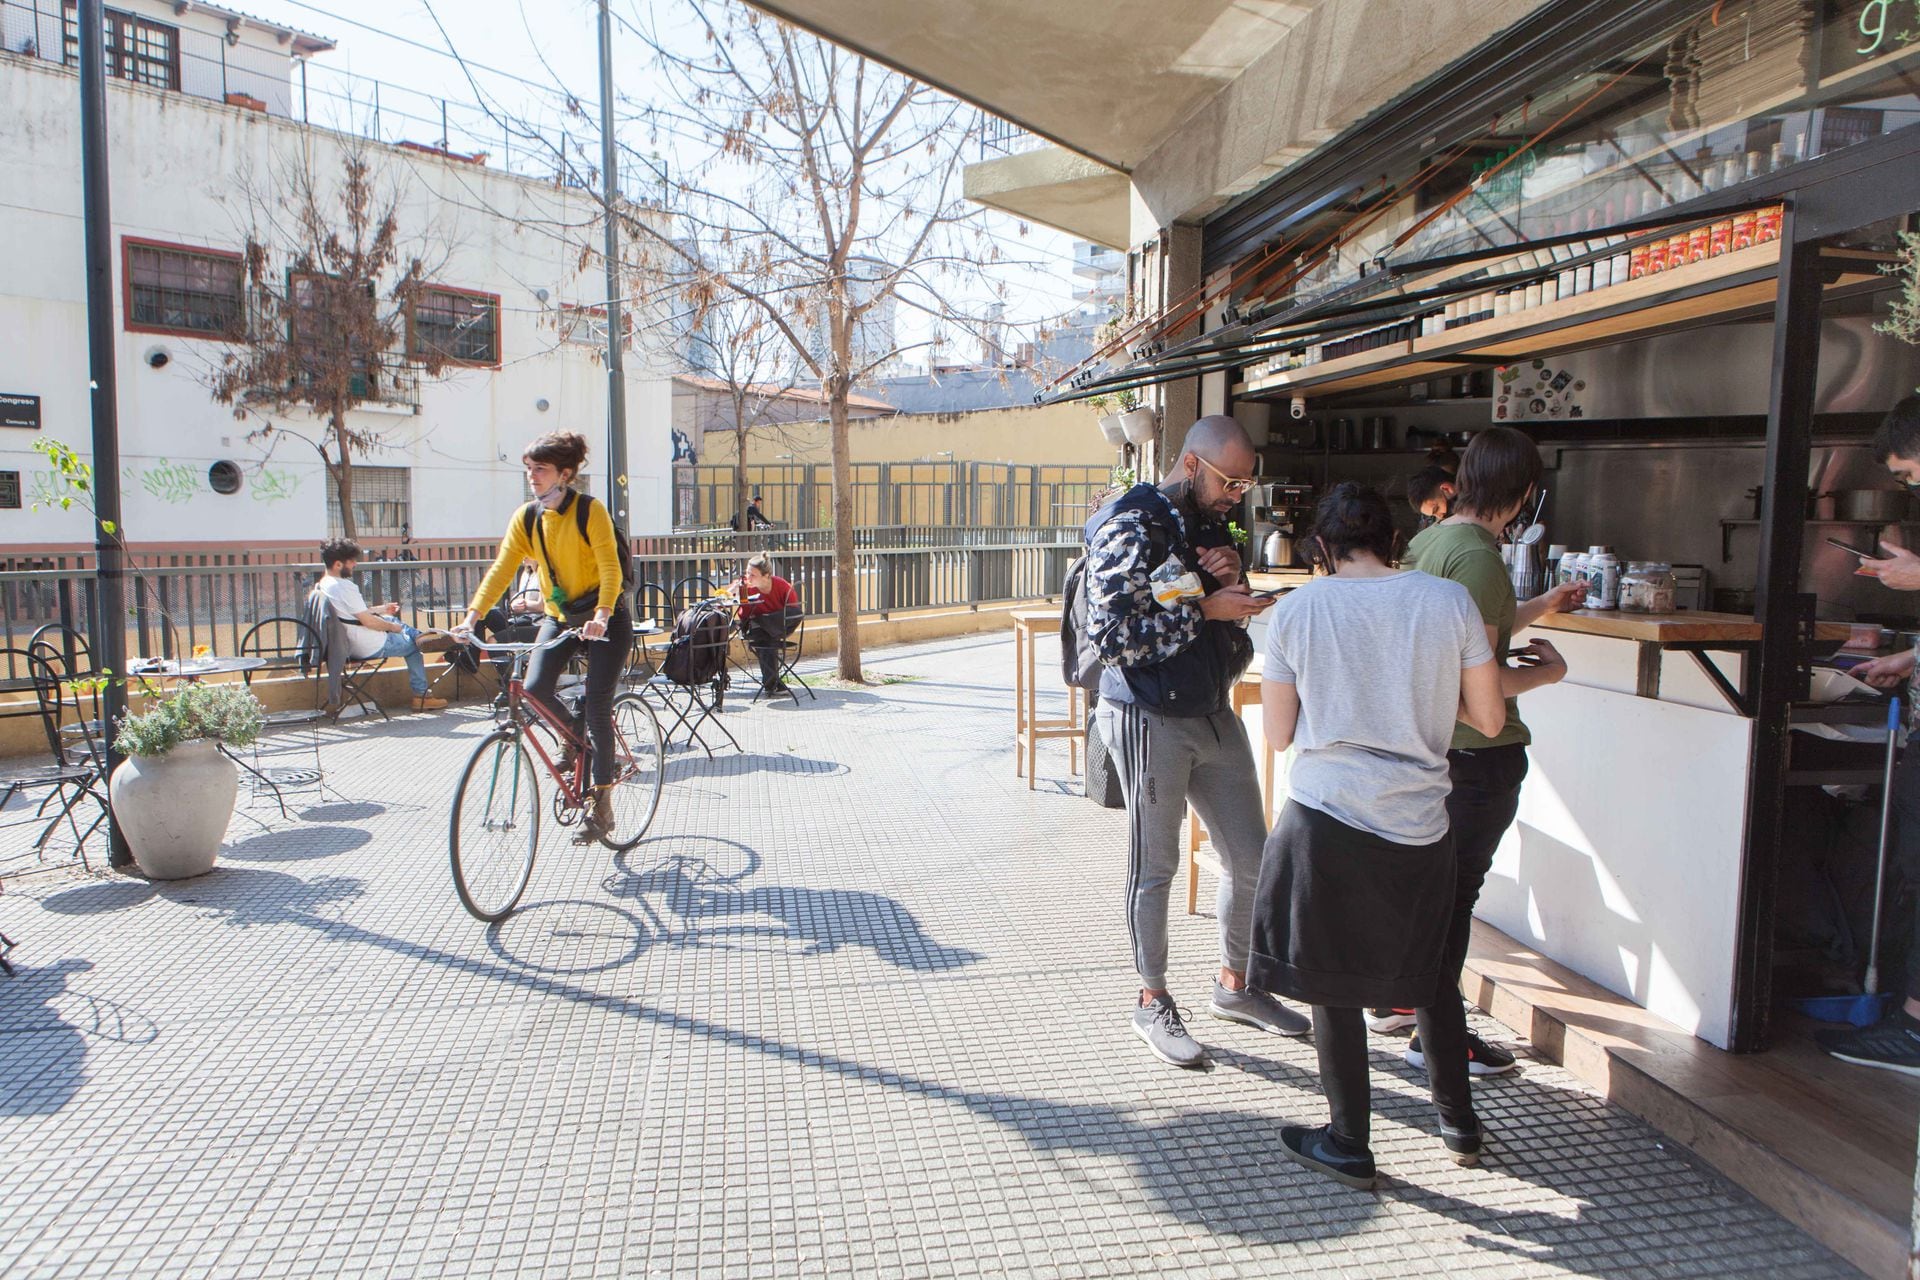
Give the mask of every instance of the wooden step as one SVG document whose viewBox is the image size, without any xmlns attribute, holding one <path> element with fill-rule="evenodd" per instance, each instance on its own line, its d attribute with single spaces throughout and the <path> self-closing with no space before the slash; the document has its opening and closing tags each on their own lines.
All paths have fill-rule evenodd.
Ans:
<svg viewBox="0 0 1920 1280">
<path fill-rule="evenodd" d="M 1775 1048 L 1758 1055 L 1727 1054 L 1478 921 L 1462 987 L 1466 997 L 1608 1098 L 1654 1126 L 1870 1276 L 1907 1277 L 1915 1180 L 1916 1133 L 1920 1131 L 1920 1079 L 1839 1063 L 1818 1050 L 1810 1036 L 1817 1024 L 1795 1019 L 1777 1029 Z"/>
</svg>

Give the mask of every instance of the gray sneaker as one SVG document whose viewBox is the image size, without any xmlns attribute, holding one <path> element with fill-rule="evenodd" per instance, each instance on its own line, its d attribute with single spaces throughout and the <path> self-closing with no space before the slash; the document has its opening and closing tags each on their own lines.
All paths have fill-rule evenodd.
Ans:
<svg viewBox="0 0 1920 1280">
<path fill-rule="evenodd" d="M 1149 1005 L 1136 1008 L 1132 1020 L 1133 1031 L 1144 1041 L 1155 1055 L 1168 1064 L 1184 1068 L 1203 1067 L 1208 1061 L 1205 1049 L 1191 1037 L 1171 996 L 1162 994 Z"/>
<path fill-rule="evenodd" d="M 1297 1036 L 1307 1034 L 1312 1024 L 1308 1017 L 1288 1008 L 1270 994 L 1248 987 L 1237 991 L 1228 989 L 1216 981 L 1208 1011 L 1214 1016 L 1224 1020 L 1241 1023 L 1274 1034 Z"/>
</svg>

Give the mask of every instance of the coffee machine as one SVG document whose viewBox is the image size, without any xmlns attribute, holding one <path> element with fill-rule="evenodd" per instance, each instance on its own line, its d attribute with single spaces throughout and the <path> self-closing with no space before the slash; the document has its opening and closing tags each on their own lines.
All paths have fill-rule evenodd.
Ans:
<svg viewBox="0 0 1920 1280">
<path fill-rule="evenodd" d="M 1251 533 L 1251 564 L 1253 568 L 1270 570 L 1295 568 L 1299 563 L 1298 536 L 1310 524 L 1313 505 L 1312 486 L 1281 480 L 1257 484 L 1247 495 L 1244 525 Z"/>
</svg>

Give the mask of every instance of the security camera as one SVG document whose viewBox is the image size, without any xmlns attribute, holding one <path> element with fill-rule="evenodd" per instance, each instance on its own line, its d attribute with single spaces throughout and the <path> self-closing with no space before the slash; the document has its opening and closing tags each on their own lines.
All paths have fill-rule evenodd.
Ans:
<svg viewBox="0 0 1920 1280">
<path fill-rule="evenodd" d="M 166 349 L 156 346 L 148 350 L 145 355 L 146 363 L 152 368 L 157 370 L 165 367 L 170 361 L 170 354 Z"/>
<path fill-rule="evenodd" d="M 1302 419 L 1306 416 L 1307 407 L 1305 398 L 1296 396 L 1290 399 L 1289 410 L 1290 417 L 1295 420 Z"/>
</svg>

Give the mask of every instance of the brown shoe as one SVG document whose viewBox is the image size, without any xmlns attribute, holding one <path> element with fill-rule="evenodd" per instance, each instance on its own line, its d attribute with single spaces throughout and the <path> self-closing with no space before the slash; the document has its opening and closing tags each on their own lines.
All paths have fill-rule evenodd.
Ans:
<svg viewBox="0 0 1920 1280">
<path fill-rule="evenodd" d="M 587 844 L 600 840 L 610 833 L 614 824 L 609 786 L 601 786 L 593 789 L 588 813 L 574 838 L 576 843 Z"/>
<path fill-rule="evenodd" d="M 435 711 L 445 708 L 448 704 L 446 700 L 428 695 L 417 695 L 412 698 L 411 703 L 412 711 Z"/>
<path fill-rule="evenodd" d="M 337 721 L 344 710 L 344 702 L 327 702 L 322 710 L 322 716 L 329 721 Z"/>
</svg>

